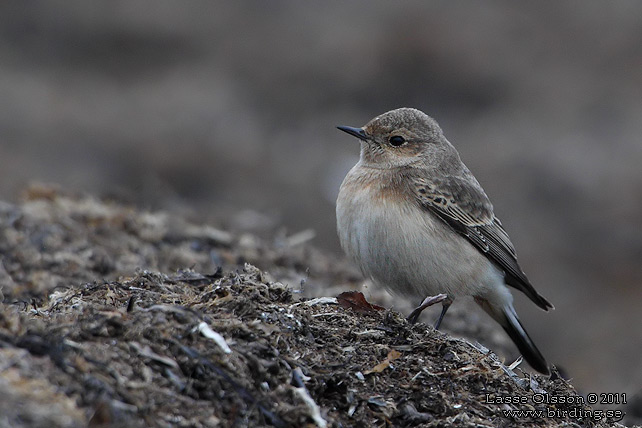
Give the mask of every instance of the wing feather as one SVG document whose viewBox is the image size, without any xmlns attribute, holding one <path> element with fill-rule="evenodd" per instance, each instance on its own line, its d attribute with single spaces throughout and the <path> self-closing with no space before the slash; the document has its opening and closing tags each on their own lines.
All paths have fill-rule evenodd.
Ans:
<svg viewBox="0 0 642 428">
<path fill-rule="evenodd" d="M 501 223 L 494 215 L 492 205 L 481 187 L 476 181 L 459 177 L 452 176 L 431 181 L 424 179 L 415 179 L 413 188 L 416 198 L 422 206 L 443 220 L 458 233 L 466 238 L 490 260 L 504 270 L 506 283 L 523 292 L 541 308 L 547 310 L 553 306 L 535 290 L 517 262 L 516 251 Z"/>
</svg>

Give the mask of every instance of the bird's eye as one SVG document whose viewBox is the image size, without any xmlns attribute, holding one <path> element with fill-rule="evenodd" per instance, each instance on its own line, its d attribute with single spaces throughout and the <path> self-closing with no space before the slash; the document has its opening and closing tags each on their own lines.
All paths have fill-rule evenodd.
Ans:
<svg viewBox="0 0 642 428">
<path fill-rule="evenodd" d="M 401 136 L 393 136 L 389 138 L 389 143 L 393 146 L 397 147 L 400 146 L 406 142 L 405 138 Z"/>
</svg>

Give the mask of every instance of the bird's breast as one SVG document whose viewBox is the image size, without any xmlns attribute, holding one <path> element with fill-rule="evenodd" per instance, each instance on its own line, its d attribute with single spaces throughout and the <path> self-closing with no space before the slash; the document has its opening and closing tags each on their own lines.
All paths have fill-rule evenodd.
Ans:
<svg viewBox="0 0 642 428">
<path fill-rule="evenodd" d="M 386 181 L 376 177 L 378 171 L 362 171 L 356 166 L 346 177 L 340 189 L 336 208 L 338 233 L 343 250 L 358 264 L 365 276 L 394 293 L 417 299 L 440 293 L 446 293 L 452 296 L 478 294 L 496 279 L 497 273 L 492 264 L 467 241 L 456 233 L 444 222 L 421 207 L 412 195 L 404 193 L 401 187 L 392 188 L 386 185 Z"/>
</svg>

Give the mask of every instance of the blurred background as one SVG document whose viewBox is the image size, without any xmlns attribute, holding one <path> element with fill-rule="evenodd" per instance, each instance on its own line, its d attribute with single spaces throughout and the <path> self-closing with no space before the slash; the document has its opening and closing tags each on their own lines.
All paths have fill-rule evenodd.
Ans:
<svg viewBox="0 0 642 428">
<path fill-rule="evenodd" d="M 636 392 L 642 383 L 642 140 L 642 3 L 631 0 L 611 2 L 493 2 L 277 1 L 194 2 L 134 1 L 88 2 L 82 1 L 3 2 L 0 8 L 0 199 L 16 200 L 29 181 L 55 182 L 65 189 L 91 192 L 152 209 L 166 209 L 235 230 L 269 231 L 283 225 L 292 233 L 312 227 L 318 234 L 313 243 L 341 256 L 335 231 L 334 203 L 342 178 L 359 157 L 357 140 L 335 130 L 335 125 L 361 126 L 380 113 L 402 106 L 416 107 L 436 118 L 467 164 L 484 187 L 517 248 L 522 266 L 538 290 L 557 307 L 546 315 L 521 296 L 517 297 L 518 311 L 547 358 L 564 367 L 580 392 Z"/>
</svg>

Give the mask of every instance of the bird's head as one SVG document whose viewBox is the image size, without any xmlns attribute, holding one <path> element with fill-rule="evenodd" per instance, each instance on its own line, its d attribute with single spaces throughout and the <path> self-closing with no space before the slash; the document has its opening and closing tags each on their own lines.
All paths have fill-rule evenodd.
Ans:
<svg viewBox="0 0 642 428">
<path fill-rule="evenodd" d="M 400 108 L 377 116 L 361 128 L 338 126 L 339 129 L 361 139 L 361 161 L 362 165 L 375 168 L 388 169 L 411 166 L 422 167 L 429 167 L 438 163 L 448 154 L 456 151 L 445 138 L 441 129 L 435 120 L 419 110 L 411 108 Z"/>
</svg>

